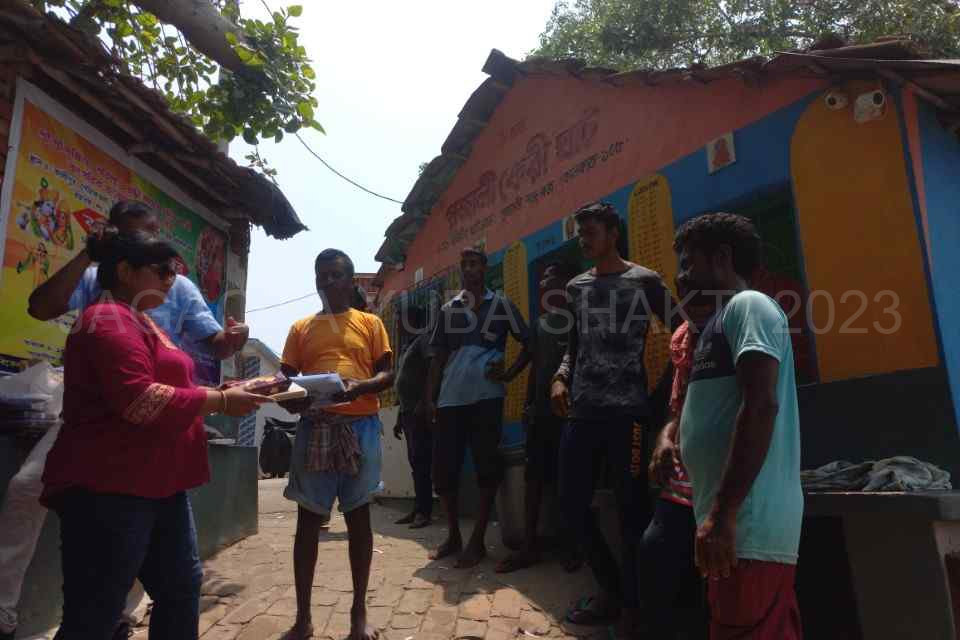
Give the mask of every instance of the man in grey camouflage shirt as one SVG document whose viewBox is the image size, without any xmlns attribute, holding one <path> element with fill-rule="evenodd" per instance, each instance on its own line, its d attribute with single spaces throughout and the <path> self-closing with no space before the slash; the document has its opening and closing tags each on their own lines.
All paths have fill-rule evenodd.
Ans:
<svg viewBox="0 0 960 640">
<path fill-rule="evenodd" d="M 635 422 L 644 426 L 650 414 L 644 354 L 652 314 L 657 315 L 670 330 L 673 323 L 667 320 L 673 307 L 669 291 L 658 273 L 622 259 L 617 246 L 621 236 L 620 217 L 612 205 L 600 202 L 581 208 L 576 215 L 584 257 L 594 262 L 595 267 L 572 280 L 567 287 L 574 319 L 567 352 L 550 388 L 555 413 L 570 417 L 563 436 L 560 453 L 560 495 L 565 515 L 565 524 L 574 542 L 582 541 L 586 557 L 601 590 L 598 595 L 583 602 L 568 614 L 569 621 L 578 624 L 604 624 L 621 615 L 625 633 L 635 630 L 637 614 L 636 546 L 650 517 L 645 472 L 634 478 L 629 471 Z M 590 511 L 595 479 L 601 460 L 605 462 L 617 499 L 623 543 L 622 574 Z"/>
</svg>

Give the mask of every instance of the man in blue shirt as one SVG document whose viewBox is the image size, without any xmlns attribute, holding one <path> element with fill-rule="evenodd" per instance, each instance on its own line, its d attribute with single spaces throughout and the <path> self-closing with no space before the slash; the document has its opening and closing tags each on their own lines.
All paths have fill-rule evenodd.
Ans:
<svg viewBox="0 0 960 640">
<path fill-rule="evenodd" d="M 460 265 L 464 288 L 455 298 L 442 307 L 430 344 L 432 355 L 425 400 L 426 414 L 434 426 L 434 484 L 448 515 L 449 537 L 431 556 L 436 559 L 460 553 L 456 566 L 463 568 L 477 566 L 486 555 L 485 534 L 495 494 L 501 478 L 499 444 L 501 439 L 505 383 L 514 379 L 530 362 L 528 329 L 521 314 L 508 299 L 485 288 L 487 256 L 481 249 L 471 248 L 462 252 Z M 461 468 L 469 445 L 481 495 L 475 527 L 468 545 L 463 549 L 458 517 L 458 493 Z M 509 333 L 524 346 L 517 360 L 504 372 L 504 354 Z"/>
<path fill-rule="evenodd" d="M 167 297 L 166 303 L 149 312 L 152 319 L 182 348 L 201 344 L 217 359 L 226 359 L 240 350 L 246 342 L 250 331 L 247 327 L 228 318 L 226 332 L 222 329 L 210 311 L 197 286 L 188 278 L 178 275 Z M 97 271 L 85 249 L 30 295 L 28 313 L 37 320 L 53 320 L 70 311 L 82 309 L 98 299 L 101 293 L 97 278 Z M 111 209 L 109 221 L 121 234 L 137 231 L 159 234 L 159 222 L 155 213 L 142 203 L 133 201 L 120 201 Z"/>
<path fill-rule="evenodd" d="M 56 438 L 59 427 L 52 427 L 35 446 L 18 472 L 9 483 L 0 514 L 0 640 L 12 639 L 17 625 L 16 606 L 20 596 L 24 577 L 34 552 L 47 512 L 38 501 L 42 488 L 41 478 L 48 452 Z M 192 352 L 205 351 L 218 359 L 230 357 L 240 350 L 248 338 L 249 328 L 228 318 L 228 329 L 224 331 L 211 313 L 196 285 L 187 278 L 178 275 L 165 304 L 148 312 L 154 321 L 181 347 L 201 346 Z M 92 265 L 89 255 L 85 249 L 31 294 L 29 302 L 29 314 L 39 320 L 53 320 L 71 310 L 81 310 L 98 299 L 102 293 L 97 280 L 97 267 Z M 140 231 L 159 234 L 158 217 L 143 202 L 119 201 L 110 211 L 109 223 L 121 233 Z M 127 638 L 128 620 L 142 597 L 142 588 L 137 584 L 129 597 L 124 617 L 115 634 L 116 638 Z"/>
<path fill-rule="evenodd" d="M 800 435 L 793 353 L 787 319 L 776 301 L 748 287 L 748 281 L 759 266 L 761 241 L 751 221 L 741 216 L 720 213 L 701 216 L 684 224 L 677 233 L 675 247 L 680 256 L 681 277 L 689 280 L 691 290 L 718 296 L 718 310 L 699 335 L 679 430 L 681 453 L 692 483 L 694 508 L 698 528 L 695 542 L 696 564 L 707 581 L 711 610 L 711 639 L 738 638 L 800 640 L 801 632 L 794 582 L 803 511 L 803 498 L 800 481 Z"/>
</svg>

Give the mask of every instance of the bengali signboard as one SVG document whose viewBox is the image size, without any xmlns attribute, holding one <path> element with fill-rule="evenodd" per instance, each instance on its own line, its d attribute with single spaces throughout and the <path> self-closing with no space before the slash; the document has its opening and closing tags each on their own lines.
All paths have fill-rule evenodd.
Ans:
<svg viewBox="0 0 960 640">
<path fill-rule="evenodd" d="M 2 258 L 0 290 L 0 368 L 10 370 L 37 358 L 60 362 L 67 333 L 76 316 L 70 313 L 54 322 L 40 322 L 27 315 L 29 293 L 52 276 L 84 248 L 87 235 L 105 220 L 111 206 L 119 199 L 134 199 L 147 203 L 159 213 L 162 236 L 175 245 L 181 256 L 180 271 L 198 286 L 215 317 L 223 323 L 227 235 L 211 222 L 212 216 L 160 176 L 127 154 L 30 84 L 20 81 L 0 206 L 0 251 Z M 219 363 L 205 354 L 202 349 L 189 348 L 198 366 L 198 379 L 208 383 L 220 381 Z"/>
</svg>

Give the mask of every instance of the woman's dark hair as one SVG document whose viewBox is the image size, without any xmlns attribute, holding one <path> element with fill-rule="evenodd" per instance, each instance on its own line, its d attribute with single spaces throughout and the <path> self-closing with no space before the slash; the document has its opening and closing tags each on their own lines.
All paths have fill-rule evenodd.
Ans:
<svg viewBox="0 0 960 640">
<path fill-rule="evenodd" d="M 142 202 L 133 200 L 120 200 L 114 204 L 109 213 L 109 225 L 120 227 L 130 218 L 141 219 L 154 213 L 152 209 Z"/>
<path fill-rule="evenodd" d="M 675 252 L 698 250 L 711 257 L 721 245 L 727 245 L 731 248 L 733 267 L 738 275 L 746 279 L 750 279 L 761 262 L 762 250 L 761 239 L 753 223 L 744 216 L 727 213 L 712 213 L 699 216 L 684 223 L 676 233 L 674 246 Z"/>
<path fill-rule="evenodd" d="M 126 262 L 135 268 L 163 264 L 179 256 L 176 250 L 168 243 L 142 231 L 122 235 L 115 226 L 107 226 L 100 235 L 89 235 L 87 242 L 87 250 L 92 260 L 98 263 L 97 279 L 102 289 L 109 290 L 118 284 L 118 267 L 120 263 Z"/>
</svg>

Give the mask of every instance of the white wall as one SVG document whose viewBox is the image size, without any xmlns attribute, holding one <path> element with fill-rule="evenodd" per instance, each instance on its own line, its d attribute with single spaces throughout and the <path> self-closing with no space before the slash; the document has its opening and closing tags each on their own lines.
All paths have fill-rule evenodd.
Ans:
<svg viewBox="0 0 960 640">
<path fill-rule="evenodd" d="M 384 485 L 384 489 L 381 495 L 385 497 L 404 498 L 413 498 L 415 494 L 411 470 L 407 458 L 406 441 L 394 439 L 393 429 L 398 417 L 399 410 L 397 406 L 381 409 L 380 416 L 383 426 L 383 462 L 381 476 Z"/>
</svg>

